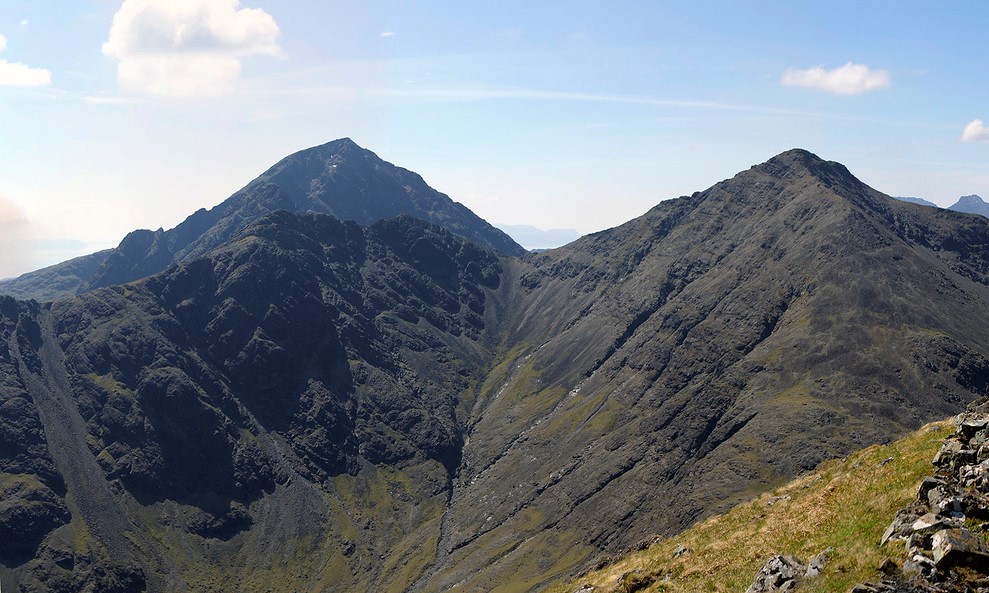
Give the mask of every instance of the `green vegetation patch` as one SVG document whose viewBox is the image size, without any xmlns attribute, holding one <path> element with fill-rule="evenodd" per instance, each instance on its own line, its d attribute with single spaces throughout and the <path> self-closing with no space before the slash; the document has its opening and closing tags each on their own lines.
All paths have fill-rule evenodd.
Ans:
<svg viewBox="0 0 989 593">
<path fill-rule="evenodd" d="M 929 425 L 890 445 L 869 447 L 844 459 L 825 462 L 810 474 L 740 505 L 722 515 L 712 517 L 671 538 L 659 540 L 643 551 L 635 552 L 580 577 L 549 587 L 548 593 L 570 593 L 586 583 L 595 587 L 595 593 L 625 593 L 633 581 L 637 592 L 736 592 L 746 590 L 766 561 L 775 554 L 792 554 L 805 561 L 830 547 L 833 551 L 823 574 L 802 584 L 801 590 L 809 593 L 844 592 L 855 584 L 875 578 L 878 566 L 887 558 L 902 562 L 904 552 L 902 544 L 879 547 L 880 536 L 899 510 L 914 499 L 919 482 L 933 471 L 931 460 L 952 427 L 947 421 Z M 684 548 L 690 551 L 675 556 L 676 550 Z"/>
</svg>

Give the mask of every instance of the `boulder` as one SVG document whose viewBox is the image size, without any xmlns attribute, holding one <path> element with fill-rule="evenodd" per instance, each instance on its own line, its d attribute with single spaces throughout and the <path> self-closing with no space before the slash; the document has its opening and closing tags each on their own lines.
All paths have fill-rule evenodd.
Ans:
<svg viewBox="0 0 989 593">
<path fill-rule="evenodd" d="M 933 459 L 933 464 L 939 467 L 955 469 L 964 465 L 976 462 L 976 451 L 968 448 L 965 444 L 958 440 L 952 439 L 946 441 Z"/>
<path fill-rule="evenodd" d="M 928 496 L 929 492 L 938 487 L 943 487 L 946 485 L 944 481 L 929 475 L 922 482 L 918 490 L 917 501 L 923 503 L 928 503 Z"/>
<path fill-rule="evenodd" d="M 920 518 L 917 513 L 909 509 L 904 509 L 899 511 L 893 521 L 888 527 L 881 538 L 880 545 L 884 545 L 889 541 L 894 539 L 898 540 L 907 539 L 913 531 L 912 525 Z"/>
<path fill-rule="evenodd" d="M 959 566 L 968 566 L 974 568 L 984 568 L 989 567 L 989 547 L 974 533 L 966 529 L 947 529 L 936 532 L 932 539 L 932 549 L 935 566 L 939 569 L 947 569 Z"/>
<path fill-rule="evenodd" d="M 958 432 L 966 439 L 970 439 L 975 436 L 979 432 L 985 429 L 989 426 L 989 417 L 977 414 L 965 414 L 958 427 Z"/>
<path fill-rule="evenodd" d="M 805 573 L 807 569 L 799 559 L 790 555 L 776 555 L 769 559 L 757 575 L 751 586 L 747 589 L 746 593 L 763 593 L 792 591 L 798 584 L 800 579 Z"/>
<path fill-rule="evenodd" d="M 828 548 L 809 560 L 804 576 L 808 578 L 812 578 L 822 574 L 830 556 L 833 552 L 833 548 Z"/>
</svg>

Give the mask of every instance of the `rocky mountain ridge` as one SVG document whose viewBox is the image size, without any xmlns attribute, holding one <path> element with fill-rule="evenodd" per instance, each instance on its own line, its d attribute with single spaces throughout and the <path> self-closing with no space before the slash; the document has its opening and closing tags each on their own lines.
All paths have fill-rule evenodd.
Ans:
<svg viewBox="0 0 989 593">
<path fill-rule="evenodd" d="M 52 300 L 98 288 L 134 281 L 162 271 L 172 265 L 198 257 L 228 241 L 262 216 L 280 210 L 300 213 L 317 212 L 368 225 L 380 220 L 405 215 L 432 222 L 479 245 L 485 246 L 507 255 L 521 255 L 526 251 L 503 232 L 481 219 L 464 206 L 428 186 L 418 174 L 388 163 L 346 137 L 301 151 L 284 158 L 242 189 L 212 209 L 200 209 L 173 229 L 139 230 L 129 233 L 117 248 L 65 262 L 0 283 L 0 293 L 23 299 Z"/>
<path fill-rule="evenodd" d="M 980 313 L 989 303 L 989 220 L 894 201 L 859 182 L 842 166 L 795 149 L 694 195 L 661 203 L 641 218 L 546 253 L 509 258 L 407 216 L 363 227 L 319 214 L 272 213 L 212 250 L 138 282 L 104 288 L 42 305 L 4 299 L 0 362 L 5 363 L 0 399 L 0 487 L 12 495 L 0 518 L 29 535 L 27 548 L 0 550 L 0 575 L 26 590 L 231 590 L 232 582 L 249 589 L 351 591 L 538 590 L 551 580 L 655 533 L 670 534 L 817 464 L 960 410 L 989 386 L 989 324 Z"/>
</svg>

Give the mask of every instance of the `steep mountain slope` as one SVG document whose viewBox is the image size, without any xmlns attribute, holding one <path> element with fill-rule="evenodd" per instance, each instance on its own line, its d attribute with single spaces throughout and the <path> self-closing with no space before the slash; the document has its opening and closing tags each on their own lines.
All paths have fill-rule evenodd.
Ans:
<svg viewBox="0 0 989 593">
<path fill-rule="evenodd" d="M 950 431 L 950 421 L 928 425 L 889 445 L 869 447 L 840 460 L 828 461 L 810 473 L 669 538 L 659 538 L 646 549 L 632 551 L 568 583 L 557 583 L 548 590 L 552 593 L 570 593 L 587 584 L 597 593 L 625 593 L 631 590 L 643 593 L 744 592 L 767 560 L 778 554 L 792 555 L 805 561 L 829 549 L 822 575 L 802 580 L 798 590 L 809 592 L 847 592 L 857 583 L 877 579 L 879 566 L 887 559 L 903 562 L 907 549 L 899 540 L 880 547 L 881 536 L 899 509 L 917 499 L 918 486 L 932 471 L 931 460 Z"/>
<path fill-rule="evenodd" d="M 29 537 L 5 540 L 0 560 L 18 571 L 3 575 L 3 583 L 28 590 L 71 591 L 94 585 L 99 590 L 201 591 L 277 587 L 286 590 L 401 590 L 404 572 L 420 570 L 426 561 L 462 443 L 455 413 L 456 396 L 479 378 L 483 362 L 492 358 L 483 341 L 487 293 L 500 283 L 498 258 L 453 235 L 410 218 L 380 222 L 366 229 L 325 216 L 296 216 L 281 211 L 261 221 L 224 248 L 141 283 L 96 291 L 41 307 L 4 300 L 3 486 L 6 493 L 2 524 Z"/>
<path fill-rule="evenodd" d="M 839 164 L 825 162 L 804 151 L 790 151 L 699 194 L 662 203 L 640 219 L 528 260 L 516 271 L 508 343 L 521 346 L 515 359 L 490 377 L 476 404 L 458 481 L 446 520 L 444 547 L 452 551 L 422 590 L 441 590 L 461 582 L 464 590 L 492 590 L 521 574 L 535 575 L 529 584 L 605 550 L 628 546 L 653 533 L 669 534 L 824 460 L 891 438 L 930 419 L 948 416 L 988 387 L 989 322 L 984 314 L 989 301 L 989 225 L 985 219 L 893 201 L 862 184 Z"/>
<path fill-rule="evenodd" d="M 171 265 L 197 257 L 226 242 L 262 216 L 277 210 L 324 213 L 366 225 L 382 219 L 408 215 L 436 224 L 479 245 L 489 247 L 508 255 L 521 255 L 526 251 L 504 233 L 477 216 L 467 208 L 428 186 L 419 175 L 386 162 L 346 137 L 290 155 L 226 200 L 210 210 L 200 209 L 172 230 L 139 230 L 128 234 L 118 247 L 108 252 L 73 261 L 99 262 L 97 269 L 81 271 L 78 265 L 68 268 L 66 263 L 24 275 L 14 281 L 0 282 L 0 294 L 46 301 L 102 287 L 133 281 L 159 272 Z"/>
<path fill-rule="evenodd" d="M 979 195 L 970 195 L 966 196 L 962 196 L 956 203 L 949 207 L 950 210 L 961 212 L 976 214 L 989 217 L 989 205 Z"/>
<path fill-rule="evenodd" d="M 216 249 L 139 282 L 94 291 L 42 306 L 3 300 L 0 486 L 10 495 L 0 513 L 29 543 L 0 553 L 0 577 L 27 590 L 75 590 L 87 585 L 109 590 L 528 591 L 655 533 L 670 534 L 829 459 L 956 412 L 989 387 L 989 219 L 894 201 L 859 182 L 843 167 L 795 149 L 700 193 L 662 203 L 642 217 L 548 253 L 508 259 L 408 216 L 363 228 L 325 216 L 275 212 Z"/>
</svg>

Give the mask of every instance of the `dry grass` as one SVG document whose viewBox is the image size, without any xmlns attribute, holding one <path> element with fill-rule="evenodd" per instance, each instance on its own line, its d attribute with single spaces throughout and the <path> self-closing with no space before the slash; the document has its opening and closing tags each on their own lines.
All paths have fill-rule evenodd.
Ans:
<svg viewBox="0 0 989 593">
<path fill-rule="evenodd" d="M 803 592 L 845 592 L 854 584 L 876 577 L 876 569 L 885 558 L 900 559 L 904 546 L 895 543 L 880 549 L 879 538 L 898 510 L 913 500 L 918 483 L 933 470 L 930 460 L 951 428 L 950 421 L 928 425 L 891 445 L 870 447 L 843 460 L 826 462 L 813 472 L 752 501 L 738 505 L 728 513 L 711 518 L 674 537 L 658 541 L 646 550 L 631 554 L 599 570 L 550 588 L 549 593 L 571 593 L 586 583 L 594 586 L 595 593 L 627 593 L 628 583 L 652 581 L 636 591 L 669 593 L 701 591 L 706 593 L 745 591 L 767 558 L 780 553 L 794 554 L 804 561 L 830 547 L 834 550 L 823 575 L 804 583 Z M 684 546 L 691 551 L 674 559 L 676 546 Z M 635 571 L 636 576 L 620 583 L 621 577 Z"/>
</svg>

